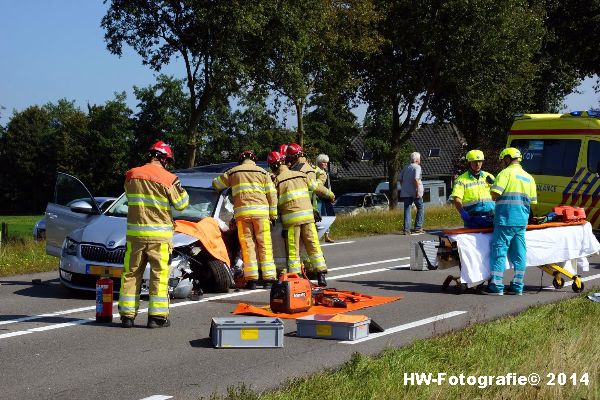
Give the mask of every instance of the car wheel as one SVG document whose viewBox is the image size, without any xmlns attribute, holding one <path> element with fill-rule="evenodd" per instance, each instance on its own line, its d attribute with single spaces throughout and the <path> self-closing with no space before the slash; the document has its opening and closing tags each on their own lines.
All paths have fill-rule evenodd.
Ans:
<svg viewBox="0 0 600 400">
<path fill-rule="evenodd" d="M 231 282 L 230 274 L 227 269 L 229 268 L 226 264 L 219 260 L 210 260 L 207 264 L 207 273 L 202 276 L 206 279 L 202 279 L 200 283 L 201 287 L 205 292 L 218 293 L 228 293 Z"/>
</svg>

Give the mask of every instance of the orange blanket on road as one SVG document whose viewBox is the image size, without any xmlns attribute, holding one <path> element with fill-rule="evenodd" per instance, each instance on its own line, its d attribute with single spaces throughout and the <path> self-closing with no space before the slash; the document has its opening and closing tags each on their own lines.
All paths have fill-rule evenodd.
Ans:
<svg viewBox="0 0 600 400">
<path fill-rule="evenodd" d="M 245 303 L 239 303 L 232 313 L 238 315 L 251 315 L 269 317 L 277 317 L 285 319 L 294 319 L 315 314 L 338 314 L 356 310 L 388 303 L 400 300 L 403 296 L 384 297 L 386 296 L 371 296 L 371 298 L 354 303 L 347 303 L 347 308 L 328 307 L 319 305 L 313 306 L 307 311 L 293 314 L 279 313 L 273 313 L 268 305 L 260 307 L 253 306 Z"/>
</svg>

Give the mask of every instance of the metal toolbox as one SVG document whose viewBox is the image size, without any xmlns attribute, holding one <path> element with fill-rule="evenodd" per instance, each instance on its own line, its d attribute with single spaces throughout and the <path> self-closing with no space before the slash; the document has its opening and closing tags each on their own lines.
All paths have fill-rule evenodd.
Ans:
<svg viewBox="0 0 600 400">
<path fill-rule="evenodd" d="M 336 315 L 322 314 L 317 314 L 296 319 L 297 327 L 296 336 L 301 337 L 319 338 L 326 339 L 345 340 L 352 341 L 366 337 L 369 333 L 369 329 L 370 319 L 365 316 L 346 316 L 349 317 L 363 317 L 361 318 L 354 318 L 356 322 L 347 322 L 335 319 L 341 314 Z"/>
<path fill-rule="evenodd" d="M 283 347 L 283 334 L 284 330 L 283 321 L 279 318 L 255 317 L 227 317 L 225 318 L 212 318 L 210 337 L 215 348 L 260 348 Z"/>
</svg>

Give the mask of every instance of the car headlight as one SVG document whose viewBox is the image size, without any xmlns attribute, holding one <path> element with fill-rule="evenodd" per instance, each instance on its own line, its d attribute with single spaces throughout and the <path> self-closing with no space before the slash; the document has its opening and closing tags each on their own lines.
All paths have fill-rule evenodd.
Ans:
<svg viewBox="0 0 600 400">
<path fill-rule="evenodd" d="M 64 253 L 68 255 L 77 255 L 77 248 L 79 244 L 79 243 L 67 237 L 63 246 Z"/>
</svg>

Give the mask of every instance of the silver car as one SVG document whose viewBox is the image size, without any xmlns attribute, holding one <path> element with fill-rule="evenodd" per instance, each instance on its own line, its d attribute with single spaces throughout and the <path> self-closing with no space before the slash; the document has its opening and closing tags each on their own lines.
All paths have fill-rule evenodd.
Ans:
<svg viewBox="0 0 600 400">
<path fill-rule="evenodd" d="M 119 290 L 126 246 L 127 197 L 123 194 L 104 211 L 100 209 L 97 202 L 84 185 L 76 177 L 60 172 L 57 178 L 53 202 L 48 203 L 45 215 L 46 233 L 46 253 L 60 258 L 59 269 L 60 283 L 69 288 L 83 290 L 94 290 L 97 278 L 103 274 L 113 277 L 115 292 Z M 174 218 L 197 222 L 204 217 L 213 217 L 221 221 L 223 236 L 232 264 L 228 266 L 218 260 L 203 259 L 206 254 L 197 238 L 176 232 L 173 238 L 174 251 L 170 260 L 169 286 L 173 297 L 185 297 L 191 291 L 193 284 L 198 284 L 204 291 L 227 292 L 234 283 L 234 276 L 241 272 L 243 266 L 240 258 L 237 234 L 228 229 L 233 218 L 233 207 L 230 190 L 218 192 L 212 188 L 212 181 L 219 173 L 181 171 L 176 173 L 190 197 L 190 205 L 183 211 L 172 210 Z M 278 221 L 272 228 L 273 255 L 278 269 L 284 268 L 286 263 L 285 246 L 281 233 L 282 227 Z M 325 217 L 317 225 L 319 237 L 329 228 L 335 217 Z M 149 277 L 148 265 L 144 274 L 143 293 L 147 292 Z"/>
</svg>

